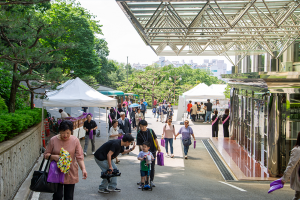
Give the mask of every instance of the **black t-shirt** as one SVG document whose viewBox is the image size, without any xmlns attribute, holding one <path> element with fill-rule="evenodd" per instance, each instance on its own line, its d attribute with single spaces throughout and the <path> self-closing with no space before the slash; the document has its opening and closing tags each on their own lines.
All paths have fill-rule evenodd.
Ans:
<svg viewBox="0 0 300 200">
<path fill-rule="evenodd" d="M 206 103 L 204 104 L 207 108 L 207 111 L 212 111 L 212 103 Z"/>
<path fill-rule="evenodd" d="M 143 145 L 143 144 L 145 141 L 149 141 L 151 145 L 150 147 L 150 151 L 153 153 L 155 153 L 157 150 L 154 144 L 154 141 L 157 138 L 157 137 L 154 131 L 151 128 L 152 132 L 152 134 L 151 136 L 150 128 L 149 130 L 148 128 L 146 132 L 145 130 L 145 132 L 140 130 L 137 135 L 137 145 Z M 152 137 L 152 135 L 154 136 Z M 154 139 L 153 141 L 153 139 L 154 137 Z"/>
<path fill-rule="evenodd" d="M 94 128 L 98 126 L 97 125 L 95 121 L 93 120 L 89 121 L 91 122 L 89 124 L 87 119 L 84 123 L 84 124 L 83 128 L 84 126 L 87 130 L 88 128 L 88 131 L 86 131 L 86 135 L 89 135 L 89 131 Z M 93 132 L 94 136 L 96 133 L 95 129 Z"/>
<path fill-rule="evenodd" d="M 101 161 L 107 160 L 107 155 L 109 151 L 110 151 L 114 152 L 111 157 L 111 159 L 112 159 L 116 158 L 119 154 L 124 152 L 124 146 L 121 146 L 121 140 L 117 139 L 115 140 L 110 140 L 105 143 L 96 151 L 94 155 L 96 159 L 100 160 Z"/>
</svg>

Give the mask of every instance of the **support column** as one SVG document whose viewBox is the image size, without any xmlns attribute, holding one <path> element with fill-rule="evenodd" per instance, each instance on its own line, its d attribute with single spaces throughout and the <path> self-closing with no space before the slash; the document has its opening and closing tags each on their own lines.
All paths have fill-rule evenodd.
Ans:
<svg viewBox="0 0 300 200">
<path fill-rule="evenodd" d="M 258 55 L 254 55 L 252 56 L 252 60 L 251 71 L 254 72 L 258 72 Z"/>
<path fill-rule="evenodd" d="M 264 68 L 264 72 L 268 72 L 271 71 L 271 55 L 268 53 L 265 54 Z"/>
<path fill-rule="evenodd" d="M 290 45 L 283 54 L 283 57 L 281 65 L 279 67 L 279 71 L 282 72 L 289 71 L 293 71 L 293 67 L 294 55 L 294 45 Z"/>
<path fill-rule="evenodd" d="M 271 60 L 271 71 L 274 72 L 278 72 L 279 63 L 279 59 L 276 59 L 277 53 L 278 55 L 277 51 L 275 51 L 273 52 L 274 56 Z"/>
</svg>

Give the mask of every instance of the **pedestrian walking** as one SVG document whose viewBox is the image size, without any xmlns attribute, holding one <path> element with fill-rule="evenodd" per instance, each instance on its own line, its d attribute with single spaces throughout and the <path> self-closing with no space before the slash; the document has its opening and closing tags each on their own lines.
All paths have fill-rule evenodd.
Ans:
<svg viewBox="0 0 300 200">
<path fill-rule="evenodd" d="M 190 114 L 192 118 L 192 121 L 196 122 L 194 121 L 196 121 L 197 109 L 197 102 L 195 102 L 193 106 L 192 106 L 190 110 Z"/>
<path fill-rule="evenodd" d="M 201 103 L 201 113 L 205 112 L 203 113 L 205 114 L 201 114 L 203 121 L 205 121 L 206 112 L 205 107 L 202 101 Z"/>
<path fill-rule="evenodd" d="M 299 178 L 300 172 L 299 173 L 300 161 L 300 133 L 299 131 L 297 138 L 296 143 L 294 147 L 291 151 L 289 162 L 283 175 L 281 178 L 281 180 L 283 184 L 287 182 L 290 178 L 290 188 L 294 190 L 295 190 L 295 196 L 292 200 L 296 200 L 300 199 L 300 182 Z"/>
<path fill-rule="evenodd" d="M 155 119 L 156 115 L 156 108 L 155 106 L 152 110 L 152 112 L 154 116 Z"/>
<path fill-rule="evenodd" d="M 119 138 L 117 137 L 120 137 L 124 134 L 120 133 L 118 125 L 118 120 L 114 119 L 112 122 L 112 127 L 110 129 L 108 137 L 108 140 L 114 140 Z M 118 164 L 120 162 L 116 156 L 116 164 Z"/>
<path fill-rule="evenodd" d="M 137 126 L 135 116 L 136 112 L 136 108 L 132 108 L 132 110 L 130 116 L 131 121 L 133 129 L 136 129 Z"/>
<path fill-rule="evenodd" d="M 118 128 L 122 130 L 124 134 L 131 134 L 131 125 L 129 119 L 125 117 L 125 113 L 123 112 L 121 112 L 120 115 L 121 116 L 118 120 L 118 125 L 120 127 Z M 126 147 L 127 150 L 130 147 Z"/>
<path fill-rule="evenodd" d="M 129 114 L 129 118 L 131 118 L 132 107 L 130 107 L 131 103 L 130 101 L 128 104 L 128 108 L 127 109 Z"/>
<path fill-rule="evenodd" d="M 138 133 L 140 129 L 139 124 L 140 121 L 145 119 L 143 114 L 140 109 L 138 109 L 136 114 L 135 115 L 136 125 L 137 129 L 137 133 Z"/>
<path fill-rule="evenodd" d="M 212 118 L 212 122 L 213 120 L 212 125 L 212 137 L 218 137 L 219 121 L 218 112 L 216 109 L 214 112 L 214 116 Z"/>
<path fill-rule="evenodd" d="M 197 118 L 199 121 L 200 117 L 200 113 L 199 115 L 198 112 L 202 111 L 201 110 L 201 106 L 200 102 L 197 102 Z"/>
<path fill-rule="evenodd" d="M 207 103 L 203 104 L 205 105 L 206 114 L 205 118 L 205 122 L 202 123 L 207 123 L 207 118 L 209 118 L 209 122 L 208 120 L 209 124 L 211 121 L 212 105 L 212 103 L 210 103 L 210 99 L 207 99 Z"/>
<path fill-rule="evenodd" d="M 143 114 L 144 117 L 145 115 L 146 109 L 146 105 L 144 103 L 142 99 L 141 101 L 141 108 L 140 109 Z"/>
<path fill-rule="evenodd" d="M 157 137 L 155 133 L 152 129 L 147 128 L 148 124 L 147 121 L 143 120 L 141 120 L 139 124 L 140 128 L 140 130 L 137 134 L 137 145 L 139 145 L 141 151 L 143 143 L 147 141 L 150 142 L 150 152 L 153 154 L 154 158 L 155 159 L 156 159 L 156 151 L 161 152 L 161 150 L 158 142 Z M 155 171 L 155 160 L 153 162 L 152 160 L 151 164 L 150 183 L 152 187 L 155 187 L 154 181 Z M 139 181 L 138 185 L 142 184 Z"/>
<path fill-rule="evenodd" d="M 229 109 L 225 109 L 225 113 L 222 118 L 223 130 L 224 137 L 229 137 L 229 119 L 230 121 Z"/>
<path fill-rule="evenodd" d="M 170 118 L 172 119 L 173 115 L 173 111 L 174 113 L 172 105 L 170 103 L 167 108 L 167 119 Z"/>
<path fill-rule="evenodd" d="M 105 143 L 96 151 L 94 155 L 95 161 L 100 168 L 103 173 L 107 172 L 108 170 L 112 170 L 117 169 L 117 167 L 113 160 L 115 158 L 121 153 L 124 154 L 128 154 L 135 149 L 135 145 L 134 144 L 132 148 L 126 150 L 124 150 L 124 146 L 129 148 L 129 146 L 134 140 L 134 138 L 129 134 L 125 134 L 121 140 L 110 140 Z M 107 179 L 102 179 L 98 192 L 101 193 L 107 194 L 111 192 L 121 192 L 121 189 L 117 188 L 117 177 L 114 177 L 110 178 L 110 182 L 109 183 Z"/>
<path fill-rule="evenodd" d="M 159 103 L 156 108 L 157 119 L 157 123 L 160 116 L 160 112 L 159 111 L 160 107 L 160 103 Z"/>
<path fill-rule="evenodd" d="M 127 117 L 128 113 L 128 111 L 125 103 L 124 105 L 123 103 L 122 108 L 122 112 L 126 113 L 125 114 L 125 117 Z"/>
<path fill-rule="evenodd" d="M 121 104 L 119 102 L 117 110 L 117 119 L 121 118 L 120 117 L 120 113 L 123 112 L 123 109 Z"/>
<path fill-rule="evenodd" d="M 170 117 L 167 121 L 167 123 L 164 127 L 163 129 L 162 140 L 164 139 L 165 141 L 165 147 L 168 158 L 170 156 L 168 152 L 168 144 L 170 145 L 171 157 L 172 158 L 174 157 L 173 150 L 173 134 L 175 137 L 175 127 L 176 126 L 172 125 L 172 120 Z"/>
<path fill-rule="evenodd" d="M 165 115 L 167 114 L 167 104 L 166 103 L 162 105 L 162 109 L 163 115 Z M 164 122 L 166 121 L 162 120 L 162 123 L 166 123 Z M 164 116 L 163 117 L 164 120 Z"/>
<path fill-rule="evenodd" d="M 112 126 L 112 121 L 116 118 L 114 109 L 112 108 L 111 107 L 110 112 L 108 115 L 109 127 L 108 132 Z"/>
<path fill-rule="evenodd" d="M 159 113 L 161 120 L 162 124 L 164 121 L 164 115 L 162 103 L 160 103 L 159 106 Z"/>
<path fill-rule="evenodd" d="M 182 141 L 184 148 L 185 159 L 188 159 L 187 155 L 188 153 L 189 147 L 192 143 L 191 142 L 191 137 L 192 135 L 195 142 L 195 137 L 193 131 L 193 130 L 189 125 L 189 121 L 187 120 L 185 120 L 183 128 L 182 126 L 179 131 L 175 137 L 175 139 L 176 141 L 176 137 L 180 134 L 182 134 Z"/>
<path fill-rule="evenodd" d="M 191 119 L 190 110 L 192 106 L 192 101 L 189 101 L 189 104 L 187 106 L 187 113 L 188 111 L 187 118 L 188 118 L 189 114 Z"/>
<path fill-rule="evenodd" d="M 156 108 L 157 104 L 157 99 L 154 99 L 153 106 L 154 107 Z"/>
<path fill-rule="evenodd" d="M 79 139 L 75 136 L 73 136 L 73 122 L 66 120 L 60 123 L 59 128 L 59 134 L 51 138 L 44 154 L 45 159 L 48 159 L 50 155 L 50 161 L 58 162 L 60 158 L 60 151 L 62 147 L 64 150 L 68 151 L 72 159 L 68 174 L 64 178 L 64 184 L 58 183 L 57 191 L 53 195 L 53 200 L 60 200 L 64 199 L 73 200 L 74 198 L 74 194 L 75 184 L 79 182 L 78 169 L 78 164 L 82 172 L 82 178 L 85 179 L 87 178 L 87 172 L 85 167 L 84 160 L 83 151 Z"/>
<path fill-rule="evenodd" d="M 87 156 L 87 150 L 89 142 L 89 140 L 91 140 L 92 148 L 92 154 L 94 154 L 95 150 L 95 137 L 97 128 L 98 128 L 96 123 L 93 119 L 92 121 L 92 117 L 89 113 L 87 116 L 87 119 L 84 123 L 83 128 L 86 132 L 85 138 L 84 155 Z M 93 139 L 90 139 L 89 134 L 92 129 L 93 133 Z"/>
</svg>

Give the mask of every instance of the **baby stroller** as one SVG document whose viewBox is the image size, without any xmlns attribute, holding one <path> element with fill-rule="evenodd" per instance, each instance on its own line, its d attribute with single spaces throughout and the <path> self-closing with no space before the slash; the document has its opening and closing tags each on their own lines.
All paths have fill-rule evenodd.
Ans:
<svg viewBox="0 0 300 200">
<path fill-rule="evenodd" d="M 144 190 L 148 190 L 152 191 L 152 187 L 150 183 L 150 170 L 151 162 L 149 163 L 147 163 L 148 168 L 148 172 L 146 178 L 145 183 L 142 188 L 142 192 Z M 146 161 L 146 158 L 145 159 Z"/>
</svg>

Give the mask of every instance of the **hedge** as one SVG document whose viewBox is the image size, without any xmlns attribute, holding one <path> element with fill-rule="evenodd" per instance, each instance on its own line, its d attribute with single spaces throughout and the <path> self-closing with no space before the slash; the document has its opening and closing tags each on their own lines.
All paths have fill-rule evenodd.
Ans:
<svg viewBox="0 0 300 200">
<path fill-rule="evenodd" d="M 14 113 L 10 113 L 4 112 L 0 113 L 0 142 L 7 140 L 8 140 L 19 134 L 23 132 L 29 128 L 41 122 L 42 114 L 42 109 L 40 108 L 36 108 L 32 109 L 28 108 L 26 108 L 22 110 L 16 110 L 16 112 Z M 44 110 L 45 114 L 46 113 L 48 111 Z"/>
</svg>

